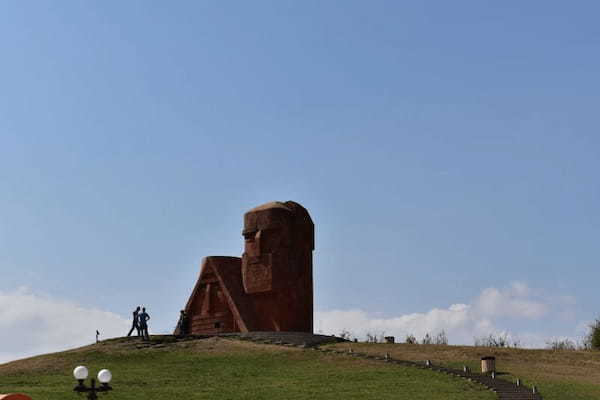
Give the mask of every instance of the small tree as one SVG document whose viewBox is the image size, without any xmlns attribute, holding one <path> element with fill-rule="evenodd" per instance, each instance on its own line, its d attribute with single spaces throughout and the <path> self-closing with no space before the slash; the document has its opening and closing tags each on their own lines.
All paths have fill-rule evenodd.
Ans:
<svg viewBox="0 0 600 400">
<path fill-rule="evenodd" d="M 366 335 L 368 344 L 369 343 L 376 343 L 385 342 L 384 335 L 385 337 L 385 332 L 381 332 L 379 335 L 376 333 L 367 332 Z"/>
<path fill-rule="evenodd" d="M 432 339 L 428 332 L 426 334 L 422 341 L 422 344 L 427 345 L 432 344 Z"/>
<path fill-rule="evenodd" d="M 444 330 L 443 330 L 437 334 L 434 340 L 434 343 L 438 345 L 446 345 L 448 344 L 448 340 L 446 334 Z"/>
<path fill-rule="evenodd" d="M 347 340 L 353 340 L 355 336 L 349 331 L 344 329 L 343 329 L 341 333 L 339 335 L 340 338 Z"/>
<path fill-rule="evenodd" d="M 595 320 L 595 322 L 590 325 L 590 332 L 588 336 L 588 341 L 591 348 L 591 349 L 596 350 L 600 350 L 600 318 L 599 318 Z"/>
<path fill-rule="evenodd" d="M 577 346 L 575 342 L 567 338 L 563 338 L 565 339 L 554 339 L 546 342 L 546 348 L 554 350 L 576 350 Z"/>
<path fill-rule="evenodd" d="M 506 333 L 500 334 L 495 335 L 490 333 L 489 336 L 475 337 L 474 342 L 475 346 L 486 347 L 499 347 L 497 348 L 509 347 L 510 344 L 508 339 L 508 335 Z M 516 340 L 514 343 L 514 347 L 518 347 L 518 343 Z"/>
</svg>

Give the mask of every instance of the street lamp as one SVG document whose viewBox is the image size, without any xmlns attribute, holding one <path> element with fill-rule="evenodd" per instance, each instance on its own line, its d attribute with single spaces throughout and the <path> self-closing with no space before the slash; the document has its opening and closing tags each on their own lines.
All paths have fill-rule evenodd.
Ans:
<svg viewBox="0 0 600 400">
<path fill-rule="evenodd" d="M 110 391 L 112 388 L 109 384 L 112 379 L 112 373 L 107 369 L 103 369 L 98 373 L 97 378 L 101 385 L 102 386 L 96 387 L 96 380 L 92 378 L 90 387 L 88 387 L 83 383 L 88 376 L 88 369 L 84 366 L 79 366 L 74 369 L 73 374 L 75 378 L 79 383 L 73 390 L 79 393 L 87 393 L 88 400 L 98 400 L 97 393 Z"/>
</svg>

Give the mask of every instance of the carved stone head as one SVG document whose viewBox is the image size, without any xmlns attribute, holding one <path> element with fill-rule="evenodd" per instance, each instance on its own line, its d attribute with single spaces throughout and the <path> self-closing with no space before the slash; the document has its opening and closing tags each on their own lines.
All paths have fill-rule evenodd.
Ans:
<svg viewBox="0 0 600 400">
<path fill-rule="evenodd" d="M 301 268 L 311 256 L 314 245 L 314 225 L 306 209 L 297 203 L 289 201 L 287 202 L 271 202 L 252 209 L 244 215 L 244 223 L 243 234 L 245 241 L 244 252 L 242 256 L 242 271 L 244 288 L 247 294 L 272 292 L 289 286 L 302 273 Z"/>
</svg>

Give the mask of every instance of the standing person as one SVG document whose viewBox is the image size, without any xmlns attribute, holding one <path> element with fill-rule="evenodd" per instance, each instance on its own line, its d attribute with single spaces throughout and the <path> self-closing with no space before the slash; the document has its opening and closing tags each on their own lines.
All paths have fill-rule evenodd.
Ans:
<svg viewBox="0 0 600 400">
<path fill-rule="evenodd" d="M 149 336 L 148 329 L 147 321 L 150 320 L 150 316 L 146 313 L 146 309 L 142 307 L 142 312 L 138 315 L 138 319 L 139 325 L 141 332 L 142 337 L 146 340 L 149 340 Z"/>
<path fill-rule="evenodd" d="M 187 314 L 185 310 L 181 310 L 180 313 L 180 317 L 178 323 L 178 336 L 183 336 L 181 337 L 188 335 L 188 318 Z"/>
<path fill-rule="evenodd" d="M 130 337 L 135 328 L 136 331 L 137 329 L 137 335 L 139 338 L 140 334 L 140 327 L 138 321 L 138 315 L 140 311 L 140 307 L 138 306 L 133 312 L 133 318 L 132 327 L 127 336 Z"/>
</svg>

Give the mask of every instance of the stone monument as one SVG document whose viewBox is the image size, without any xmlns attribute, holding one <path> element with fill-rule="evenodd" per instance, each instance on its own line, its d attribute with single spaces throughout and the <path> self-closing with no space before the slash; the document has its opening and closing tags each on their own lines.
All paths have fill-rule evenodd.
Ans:
<svg viewBox="0 0 600 400">
<path fill-rule="evenodd" d="M 199 278 L 185 308 L 189 323 L 188 330 L 190 334 L 210 334 L 231 332 L 278 331 L 313 332 L 313 304 L 312 253 L 314 249 L 314 225 L 308 211 L 295 201 L 271 202 L 252 209 L 244 215 L 244 227 L 242 232 L 245 243 L 242 257 L 209 256 L 203 259 Z"/>
</svg>

